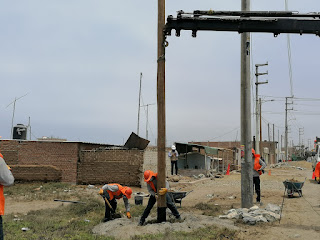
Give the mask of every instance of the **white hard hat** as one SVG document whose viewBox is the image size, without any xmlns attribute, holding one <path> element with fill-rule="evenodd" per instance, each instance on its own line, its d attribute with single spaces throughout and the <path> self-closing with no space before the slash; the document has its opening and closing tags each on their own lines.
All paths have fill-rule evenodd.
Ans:
<svg viewBox="0 0 320 240">
<path fill-rule="evenodd" d="M 174 145 L 172 145 L 171 149 L 174 150 L 176 150 L 176 146 Z"/>
</svg>

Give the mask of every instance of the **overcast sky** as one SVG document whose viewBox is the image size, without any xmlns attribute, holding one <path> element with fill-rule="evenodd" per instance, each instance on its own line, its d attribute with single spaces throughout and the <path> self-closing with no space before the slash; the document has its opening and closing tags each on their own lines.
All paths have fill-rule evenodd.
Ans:
<svg viewBox="0 0 320 240">
<path fill-rule="evenodd" d="M 44 136 L 65 138 L 71 141 L 79 141 L 118 144 L 123 144 L 130 134 L 137 131 L 138 101 L 140 73 L 142 72 L 142 105 L 156 103 L 157 39 L 157 0 L 127 0 L 117 1 L 95 0 L 57 0 L 53 1 L 33 0 L 0 1 L 0 77 L 1 83 L 0 106 L 0 134 L 4 140 L 10 138 L 11 125 L 14 99 L 28 94 L 16 102 L 14 124 L 21 123 L 27 125 L 30 116 L 32 131 L 32 140 Z M 195 141 L 232 141 L 240 139 L 240 34 L 231 32 L 198 32 L 197 38 L 191 38 L 191 32 L 181 32 L 181 37 L 168 36 L 169 46 L 166 50 L 166 99 L 167 143 Z M 275 139 L 278 140 L 278 132 L 284 136 L 285 106 L 284 97 L 290 96 L 290 86 L 287 35 L 281 34 L 275 39 L 272 34 L 260 34 L 252 33 L 252 65 L 269 61 L 269 66 L 261 68 L 261 72 L 268 71 L 269 75 L 260 77 L 260 81 L 269 80 L 268 84 L 259 86 L 259 94 L 264 101 L 273 99 L 277 101 L 262 103 L 263 127 L 263 139 L 268 139 L 267 124 L 270 124 L 270 137 L 272 138 L 272 124 L 275 124 Z M 293 92 L 295 97 L 320 99 L 319 62 L 320 39 L 314 35 L 290 35 L 291 43 Z M 299 128 L 304 128 L 302 137 L 305 144 L 320 136 L 319 118 L 320 110 L 320 101 L 294 101 L 293 110 L 289 114 L 290 141 L 299 142 Z M 176 0 L 166 2 L 166 15 L 176 16 L 176 11 L 181 10 L 188 12 L 195 10 L 241 10 L 241 0 L 216 1 L 212 0 Z M 312 12 L 320 12 L 320 0 L 288 0 L 289 10 L 305 13 Z M 285 0 L 251 0 L 251 10 L 285 10 Z M 153 145 L 157 136 L 157 105 L 149 105 L 149 139 Z M 146 109 L 141 107 L 139 136 L 146 137 Z M 254 70 L 252 66 L 252 81 L 255 82 Z M 255 123 L 252 119 L 253 135 Z"/>
</svg>

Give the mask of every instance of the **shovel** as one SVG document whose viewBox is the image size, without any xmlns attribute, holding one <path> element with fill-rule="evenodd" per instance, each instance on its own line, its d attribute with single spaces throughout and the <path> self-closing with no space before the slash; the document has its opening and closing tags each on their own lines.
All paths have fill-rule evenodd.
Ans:
<svg viewBox="0 0 320 240">
<path fill-rule="evenodd" d="M 115 213 L 115 211 L 112 207 L 110 203 L 107 198 L 103 196 L 104 199 L 107 204 L 111 210 L 112 214 L 111 214 L 113 218 L 121 218 L 121 215 L 119 213 Z"/>
</svg>

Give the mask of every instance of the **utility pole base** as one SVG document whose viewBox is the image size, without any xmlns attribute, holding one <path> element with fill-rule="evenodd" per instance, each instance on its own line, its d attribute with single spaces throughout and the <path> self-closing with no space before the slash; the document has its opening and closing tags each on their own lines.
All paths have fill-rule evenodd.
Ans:
<svg viewBox="0 0 320 240">
<path fill-rule="evenodd" d="M 158 207 L 157 210 L 157 221 L 158 223 L 165 222 L 166 222 L 166 207 Z"/>
</svg>

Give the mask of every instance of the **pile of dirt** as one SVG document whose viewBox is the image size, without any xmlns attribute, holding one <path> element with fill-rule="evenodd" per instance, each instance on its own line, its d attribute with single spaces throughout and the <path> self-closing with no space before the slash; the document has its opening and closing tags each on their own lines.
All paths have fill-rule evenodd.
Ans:
<svg viewBox="0 0 320 240">
<path fill-rule="evenodd" d="M 214 225 L 218 227 L 231 229 L 232 230 L 239 230 L 239 228 L 235 226 L 233 221 L 227 220 L 222 220 L 215 217 L 206 216 L 202 215 L 188 214 L 183 214 L 182 217 L 183 220 L 179 222 L 173 222 L 172 224 L 170 220 L 163 223 L 149 223 L 151 222 L 155 222 L 155 219 L 151 219 L 145 226 L 138 226 L 139 218 L 131 219 L 123 218 L 117 219 L 104 223 L 102 223 L 94 227 L 93 232 L 94 234 L 114 237 L 117 239 L 129 239 L 134 236 L 137 235 L 156 234 L 168 232 L 191 232 L 197 229 Z"/>
</svg>

